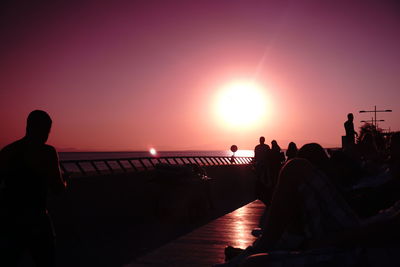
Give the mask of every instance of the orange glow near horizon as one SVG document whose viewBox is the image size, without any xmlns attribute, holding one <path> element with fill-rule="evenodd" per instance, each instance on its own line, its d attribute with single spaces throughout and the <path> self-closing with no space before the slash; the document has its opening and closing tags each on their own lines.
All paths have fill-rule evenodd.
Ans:
<svg viewBox="0 0 400 267">
<path fill-rule="evenodd" d="M 241 81 L 237 82 L 233 82 L 222 88 L 217 94 L 215 104 L 215 109 L 219 120 L 224 123 L 224 126 L 231 127 L 244 127 L 251 128 L 265 120 L 267 113 L 267 109 L 269 105 L 264 90 L 257 84 L 253 82 L 246 82 Z"/>
</svg>

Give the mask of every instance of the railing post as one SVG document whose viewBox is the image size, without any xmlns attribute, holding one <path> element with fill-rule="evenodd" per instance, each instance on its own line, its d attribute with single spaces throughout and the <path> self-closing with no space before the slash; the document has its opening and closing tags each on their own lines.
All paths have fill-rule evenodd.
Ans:
<svg viewBox="0 0 400 267">
<path fill-rule="evenodd" d="M 97 166 L 96 167 L 95 161 L 90 161 L 91 164 L 96 171 L 96 173 L 100 175 L 101 173 Z"/>
<path fill-rule="evenodd" d="M 148 170 L 147 165 L 146 167 L 144 163 L 141 158 L 140 160 L 139 158 L 139 161 L 145 170 Z"/>
<path fill-rule="evenodd" d="M 123 171 L 123 172 L 127 172 L 127 171 L 120 161 L 121 160 L 116 160 L 118 164 L 121 168 Z"/>
<path fill-rule="evenodd" d="M 104 160 L 105 165 L 107 166 L 111 173 L 114 173 L 114 171 L 110 165 L 109 164 L 107 160 Z"/>
<path fill-rule="evenodd" d="M 86 173 L 80 164 L 79 161 L 76 161 L 76 165 L 82 174 L 86 176 Z"/>
<path fill-rule="evenodd" d="M 127 160 L 135 171 L 138 171 L 137 167 L 133 164 L 131 160 L 132 160 L 134 159 L 128 160 L 130 159 Z"/>
</svg>

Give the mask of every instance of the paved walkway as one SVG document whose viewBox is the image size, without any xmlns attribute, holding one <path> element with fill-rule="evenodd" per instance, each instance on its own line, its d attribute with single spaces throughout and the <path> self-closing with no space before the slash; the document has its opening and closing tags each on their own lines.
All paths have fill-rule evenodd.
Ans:
<svg viewBox="0 0 400 267">
<path fill-rule="evenodd" d="M 217 263 L 222 263 L 224 260 L 224 248 L 228 245 L 244 248 L 251 244 L 255 239 L 251 234 L 251 230 L 258 226 L 258 221 L 264 209 L 264 204 L 259 201 L 255 201 L 219 218 L 175 240 L 144 256 L 137 259 L 123 267 L 154 266 L 211 266 Z"/>
</svg>

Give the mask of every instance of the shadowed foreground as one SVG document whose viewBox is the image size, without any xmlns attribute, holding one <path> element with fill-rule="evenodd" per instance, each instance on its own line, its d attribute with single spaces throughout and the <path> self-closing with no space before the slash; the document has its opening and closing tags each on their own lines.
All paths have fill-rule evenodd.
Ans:
<svg viewBox="0 0 400 267">
<path fill-rule="evenodd" d="M 251 230 L 256 227 L 265 206 L 259 201 L 255 201 L 247 205 L 221 217 L 165 245 L 157 250 L 134 261 L 123 267 L 150 266 L 211 266 L 217 263 L 222 263 L 224 260 L 224 248 L 228 245 L 244 248 L 252 244 L 255 239 L 251 234 Z"/>
<path fill-rule="evenodd" d="M 78 266 L 98 266 L 110 267 L 126 265 L 168 243 L 210 222 L 223 215 L 247 204 L 255 199 L 254 186 L 254 173 L 250 166 L 238 166 L 211 166 L 205 169 L 211 180 L 203 181 L 195 177 L 179 177 L 151 172 L 146 172 L 135 174 L 119 175 L 83 178 L 71 180 L 67 192 L 60 198 L 50 203 L 50 210 L 57 233 L 57 266 L 61 267 Z M 230 240 L 226 240 L 215 251 L 221 253 L 220 249 Z"/>
</svg>

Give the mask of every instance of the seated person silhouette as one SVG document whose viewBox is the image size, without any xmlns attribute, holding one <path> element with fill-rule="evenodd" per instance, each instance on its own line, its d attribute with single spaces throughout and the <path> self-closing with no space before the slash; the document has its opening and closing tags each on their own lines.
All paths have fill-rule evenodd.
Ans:
<svg viewBox="0 0 400 267">
<path fill-rule="evenodd" d="M 51 222 L 46 209 L 48 193 L 59 193 L 64 191 L 66 186 L 61 177 L 57 153 L 53 146 L 46 145 L 52 123 L 50 116 L 46 112 L 39 110 L 34 110 L 29 115 L 27 119 L 26 134 L 23 138 L 8 145 L 0 151 L 0 181 L 4 186 L 1 206 L 0 235 L 0 266 L 17 266 L 23 252 L 28 249 L 36 266 L 55 266 L 55 256 L 54 233 Z"/>
</svg>

